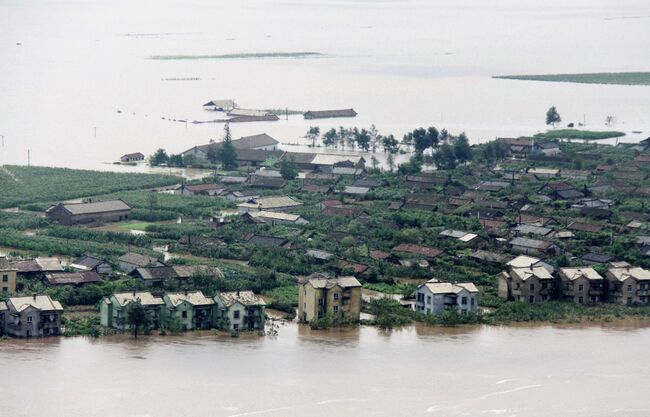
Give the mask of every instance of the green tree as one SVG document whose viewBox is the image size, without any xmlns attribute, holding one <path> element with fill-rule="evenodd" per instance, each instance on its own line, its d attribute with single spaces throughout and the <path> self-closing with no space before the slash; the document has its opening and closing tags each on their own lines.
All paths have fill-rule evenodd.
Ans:
<svg viewBox="0 0 650 417">
<path fill-rule="evenodd" d="M 157 206 L 158 204 L 158 197 L 156 193 L 157 192 L 150 192 L 147 196 L 147 200 L 149 205 L 149 209 L 152 213 Z"/>
<path fill-rule="evenodd" d="M 354 139 L 357 146 L 364 151 L 369 151 L 370 147 L 371 140 L 371 136 L 367 129 L 361 129 L 360 131 L 355 128 L 354 131 Z"/>
<path fill-rule="evenodd" d="M 208 161 L 213 164 L 217 164 L 219 161 L 219 148 L 217 144 L 212 142 L 208 148 L 207 154 L 206 156 Z"/>
<path fill-rule="evenodd" d="M 376 150 L 379 145 L 382 141 L 383 137 L 382 136 L 378 131 L 375 125 L 373 124 L 372 124 L 369 130 L 370 140 L 370 145 L 373 153 L 377 151 Z"/>
<path fill-rule="evenodd" d="M 555 106 L 551 106 L 548 110 L 546 114 L 546 123 L 547 125 L 551 125 L 554 127 L 559 123 L 562 121 L 561 117 L 557 110 Z"/>
<path fill-rule="evenodd" d="M 169 158 L 165 150 L 161 148 L 159 148 L 150 158 L 150 165 L 155 166 L 159 166 L 164 165 L 168 163 Z"/>
<path fill-rule="evenodd" d="M 434 163 L 438 169 L 445 170 L 449 170 L 455 168 L 457 164 L 456 157 L 454 150 L 451 145 L 445 143 L 434 153 L 433 158 Z"/>
<path fill-rule="evenodd" d="M 392 134 L 389 135 L 382 138 L 382 145 L 385 153 L 386 152 L 387 152 L 391 154 L 397 153 L 397 152 L 399 148 L 399 143 Z"/>
<path fill-rule="evenodd" d="M 223 169 L 227 170 L 231 170 L 237 167 L 236 160 L 237 156 L 235 148 L 232 142 L 231 133 L 227 122 L 224 127 L 224 139 L 218 153 Z"/>
<path fill-rule="evenodd" d="M 415 174 L 420 172 L 422 167 L 422 156 L 416 154 L 411 157 L 409 161 L 405 163 L 399 165 L 398 170 L 399 174 L 406 175 Z"/>
<path fill-rule="evenodd" d="M 371 165 L 373 169 L 373 170 L 377 170 L 379 166 L 379 162 L 375 155 L 371 155 L 370 161 L 371 159 Z"/>
<path fill-rule="evenodd" d="M 280 163 L 280 172 L 282 176 L 285 180 L 291 180 L 295 179 L 298 175 L 298 170 L 296 166 L 293 156 L 288 159 L 284 157 Z"/>
<path fill-rule="evenodd" d="M 338 146 L 338 135 L 336 129 L 332 128 L 331 129 L 324 133 L 321 138 L 323 143 L 325 147 L 333 147 Z"/>
<path fill-rule="evenodd" d="M 387 163 L 391 172 L 393 172 L 395 167 L 395 163 L 394 158 L 392 153 L 389 153 L 387 157 Z"/>
<path fill-rule="evenodd" d="M 168 165 L 170 166 L 177 167 L 181 167 L 185 166 L 184 158 L 183 158 L 182 154 L 173 154 L 169 155 Z M 192 155 L 188 155 L 192 157 L 194 156 Z"/>
<path fill-rule="evenodd" d="M 311 140 L 312 144 L 311 146 L 314 147 L 316 146 L 316 142 L 320 136 L 320 128 L 318 127 L 312 127 L 314 126 L 310 127 L 305 137 L 310 140 Z"/>
<path fill-rule="evenodd" d="M 135 338 L 137 339 L 139 329 L 146 329 L 150 325 L 150 321 L 145 309 L 141 304 L 140 299 L 129 303 L 127 310 L 127 323 L 131 328 L 133 332 Z"/>
<path fill-rule="evenodd" d="M 461 133 L 461 134 L 455 141 L 453 147 L 454 152 L 455 156 L 459 163 L 464 163 L 472 160 L 472 150 L 470 146 L 469 141 L 465 133 Z"/>
</svg>

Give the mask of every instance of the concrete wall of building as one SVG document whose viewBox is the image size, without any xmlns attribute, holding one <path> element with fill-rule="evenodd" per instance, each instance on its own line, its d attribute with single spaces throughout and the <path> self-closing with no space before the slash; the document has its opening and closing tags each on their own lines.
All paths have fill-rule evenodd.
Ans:
<svg viewBox="0 0 650 417">
<path fill-rule="evenodd" d="M 0 270 L 0 294 L 5 296 L 16 293 L 17 271 L 13 270 Z"/>
</svg>

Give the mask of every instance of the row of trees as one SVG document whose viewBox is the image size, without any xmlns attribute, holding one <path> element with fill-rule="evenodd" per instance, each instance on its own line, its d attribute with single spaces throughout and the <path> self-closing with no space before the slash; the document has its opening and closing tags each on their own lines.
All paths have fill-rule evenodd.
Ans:
<svg viewBox="0 0 650 417">
<path fill-rule="evenodd" d="M 212 142 L 208 148 L 206 157 L 209 162 L 214 165 L 221 164 L 222 168 L 226 170 L 230 170 L 237 167 L 237 155 L 236 150 L 232 142 L 232 138 L 228 123 L 224 125 L 224 137 L 221 143 Z M 196 162 L 193 155 L 169 154 L 163 149 L 159 148 L 150 158 L 150 165 L 155 166 L 184 167 L 193 165 Z"/>
<path fill-rule="evenodd" d="M 338 129 L 332 128 L 321 135 L 320 128 L 311 126 L 304 137 L 311 141 L 311 146 L 315 147 L 319 139 L 320 139 L 325 147 L 340 149 L 346 149 L 346 147 L 352 149 L 359 149 L 367 152 L 369 151 L 376 152 L 379 147 L 383 148 L 384 152 L 397 153 L 399 146 L 399 142 L 391 135 L 385 136 L 380 134 L 373 124 L 369 129 L 361 128 L 346 128 L 342 126 Z"/>
</svg>

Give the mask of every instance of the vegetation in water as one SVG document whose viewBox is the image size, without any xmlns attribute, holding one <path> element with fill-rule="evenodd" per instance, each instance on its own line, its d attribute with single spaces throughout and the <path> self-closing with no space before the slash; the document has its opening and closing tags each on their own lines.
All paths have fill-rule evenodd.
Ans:
<svg viewBox="0 0 650 417">
<path fill-rule="evenodd" d="M 158 55 L 150 56 L 149 59 L 156 60 L 204 60 L 208 59 L 213 60 L 242 59 L 249 59 L 290 58 L 294 59 L 320 57 L 324 56 L 322 53 L 305 51 L 306 52 L 269 52 L 247 53 L 220 54 L 214 55 Z"/>
<path fill-rule="evenodd" d="M 535 138 L 542 139 L 573 139 L 594 140 L 598 140 L 619 137 L 625 136 L 625 132 L 615 131 L 595 131 L 572 129 L 559 129 L 555 130 L 552 130 L 534 135 Z"/>
<path fill-rule="evenodd" d="M 564 74 L 528 75 L 514 75 L 496 76 L 492 78 L 502 79 L 521 80 L 559 82 L 598 84 L 631 85 L 650 85 L 650 72 L 613 72 L 609 73 L 586 73 Z"/>
</svg>

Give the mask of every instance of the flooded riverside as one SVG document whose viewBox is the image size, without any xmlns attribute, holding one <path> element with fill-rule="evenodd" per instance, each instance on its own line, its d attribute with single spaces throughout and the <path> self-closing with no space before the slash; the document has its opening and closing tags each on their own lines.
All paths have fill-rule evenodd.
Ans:
<svg viewBox="0 0 650 417">
<path fill-rule="evenodd" d="M 0 130 L 5 146 L 0 148 L 0 164 L 27 164 L 29 151 L 31 164 L 135 172 L 147 170 L 143 164 L 132 166 L 112 165 L 124 153 L 141 152 L 149 156 L 160 146 L 175 154 L 222 135 L 223 123 L 191 124 L 223 117 L 203 110 L 201 105 L 212 99 L 234 99 L 242 108 L 311 110 L 353 107 L 360 114 L 354 119 L 305 120 L 298 114 L 273 122 L 238 123 L 231 126 L 234 137 L 265 132 L 281 141 L 285 150 L 307 150 L 304 135 L 310 125 L 320 125 L 321 131 L 341 125 L 367 127 L 374 123 L 381 133 L 400 135 L 418 126 L 447 127 L 454 135 L 466 130 L 472 142 L 488 141 L 497 136 L 526 135 L 545 130 L 544 115 L 551 104 L 558 107 L 564 122 L 586 122 L 587 129 L 618 130 L 628 133 L 623 142 L 647 137 L 650 120 L 650 86 L 568 84 L 492 79 L 494 75 L 578 72 L 647 71 L 650 60 L 650 4 L 645 0 L 530 0 L 501 0 L 485 2 L 466 0 L 351 1 L 325 0 L 224 2 L 164 0 L 151 4 L 123 0 L 76 2 L 60 0 L 10 1 L 0 2 L 0 93 Z M 608 114 L 616 117 L 613 126 L 603 125 Z M 264 57 L 260 53 L 286 53 L 278 58 Z M 200 58 L 232 53 L 231 58 Z M 323 55 L 285 54 L 315 51 Z M 158 54 L 174 59 L 148 59 Z"/>
<path fill-rule="evenodd" d="M 449 328 L 411 327 L 386 332 L 367 327 L 338 331 L 312 331 L 308 327 L 289 324 L 280 326 L 278 337 L 243 336 L 238 339 L 206 333 L 189 333 L 182 336 L 144 337 L 136 341 L 125 335 L 92 340 L 84 338 L 54 338 L 35 340 L 7 340 L 0 343 L 0 369 L 10 382 L 0 386 L 1 416 L 95 417 L 178 416 L 206 417 L 281 416 L 389 416 L 650 416 L 647 388 L 650 366 L 644 359 L 650 340 L 648 322 L 634 321 L 595 325 L 544 325 L 503 327 L 473 326 Z"/>
</svg>

